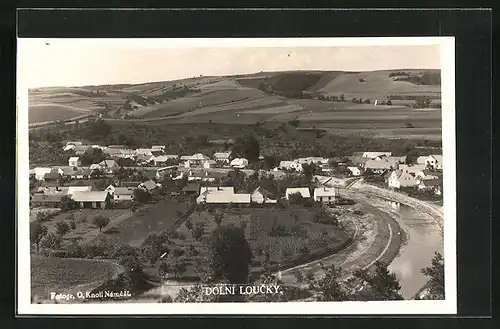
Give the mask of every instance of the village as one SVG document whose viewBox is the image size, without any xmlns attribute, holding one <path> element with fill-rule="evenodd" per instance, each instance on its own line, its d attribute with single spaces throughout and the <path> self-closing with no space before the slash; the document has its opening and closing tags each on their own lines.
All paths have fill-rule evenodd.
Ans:
<svg viewBox="0 0 500 329">
<path fill-rule="evenodd" d="M 231 152 L 215 152 L 212 157 L 199 153 L 191 155 L 180 155 L 164 154 L 165 146 L 156 146 L 132 150 L 119 145 L 100 146 L 96 145 L 85 145 L 81 142 L 67 142 L 62 152 L 72 151 L 75 155 L 68 158 L 68 166 L 36 167 L 30 170 L 30 178 L 41 185 L 31 193 L 31 207 L 57 208 L 63 196 L 69 196 L 82 208 L 96 208 L 105 209 L 118 204 L 134 202 L 134 190 L 139 189 L 149 193 L 162 188 L 161 182 L 166 176 L 173 181 L 183 179 L 192 183 L 173 193 L 197 193 L 196 203 L 219 204 L 227 204 L 276 203 L 277 199 L 269 199 L 257 188 L 252 194 L 236 194 L 232 186 L 220 186 L 220 178 L 232 170 L 239 170 L 247 174 L 255 172 L 249 166 L 249 161 L 244 158 L 231 158 Z M 398 190 L 408 188 L 423 191 L 430 191 L 436 195 L 442 195 L 442 155 L 434 154 L 418 157 L 415 164 L 407 164 L 407 156 L 392 156 L 390 152 L 355 152 L 352 156 L 341 159 L 331 159 L 320 157 L 311 157 L 280 161 L 278 166 L 269 171 L 276 176 L 285 173 L 303 173 L 305 164 L 315 166 L 315 174 L 321 177 L 328 177 L 340 172 L 343 176 L 358 178 L 375 176 L 378 182 L 387 188 Z M 331 202 L 335 200 L 335 188 L 315 188 L 312 192 L 305 186 L 287 188 L 285 195 L 277 196 L 288 199 L 291 194 L 300 193 L 303 198 L 312 198 L 316 201 Z M 81 156 L 92 149 L 100 149 L 106 158 L 87 167 L 81 165 Z M 99 177 L 106 177 L 114 179 L 114 183 L 100 189 L 84 183 Z M 134 181 L 123 179 L 125 169 L 142 172 L 143 181 Z M 118 164 L 122 160 L 126 160 L 128 165 L 123 167 Z"/>
</svg>

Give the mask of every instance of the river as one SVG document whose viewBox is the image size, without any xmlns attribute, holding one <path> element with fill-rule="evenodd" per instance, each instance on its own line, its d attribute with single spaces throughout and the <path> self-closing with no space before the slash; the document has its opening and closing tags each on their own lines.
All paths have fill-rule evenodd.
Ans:
<svg viewBox="0 0 500 329">
<path fill-rule="evenodd" d="M 443 239 L 437 226 L 429 215 L 417 211 L 412 208 L 405 205 L 398 205 L 385 201 L 387 209 L 397 219 L 400 226 L 406 235 L 405 243 L 401 245 L 400 251 L 398 255 L 389 266 L 389 270 L 393 271 L 397 276 L 401 285 L 401 293 L 405 299 L 411 299 L 425 284 L 428 278 L 421 273 L 421 269 L 430 265 L 432 259 L 436 251 L 443 254 Z"/>
</svg>

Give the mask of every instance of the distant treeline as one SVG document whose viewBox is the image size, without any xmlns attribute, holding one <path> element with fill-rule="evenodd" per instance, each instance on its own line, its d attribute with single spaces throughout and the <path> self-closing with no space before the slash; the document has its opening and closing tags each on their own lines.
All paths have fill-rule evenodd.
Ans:
<svg viewBox="0 0 500 329">
<path fill-rule="evenodd" d="M 441 76 L 439 71 L 435 72 L 430 71 L 426 71 L 420 74 L 413 74 L 406 72 L 393 72 L 389 74 L 389 77 L 396 77 L 393 81 L 406 81 L 418 85 L 441 85 Z"/>
<path fill-rule="evenodd" d="M 74 90 L 76 91 L 72 91 L 72 93 L 82 96 L 91 97 L 102 97 L 107 96 L 107 94 L 106 92 L 95 90 L 97 91 L 89 90 Z"/>
</svg>

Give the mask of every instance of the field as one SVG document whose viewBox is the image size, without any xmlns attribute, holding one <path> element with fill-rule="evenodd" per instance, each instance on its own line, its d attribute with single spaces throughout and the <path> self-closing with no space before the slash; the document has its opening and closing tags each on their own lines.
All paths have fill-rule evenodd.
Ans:
<svg viewBox="0 0 500 329">
<path fill-rule="evenodd" d="M 249 242 L 254 256 L 251 267 L 251 273 L 258 273 L 262 268 L 267 253 L 269 253 L 269 265 L 283 265 L 293 259 L 297 260 L 303 256 L 302 249 L 306 244 L 312 255 L 321 248 L 339 248 L 346 243 L 348 237 L 345 232 L 336 225 L 322 224 L 314 220 L 315 213 L 313 209 L 243 208 L 232 208 L 234 209 L 217 210 L 213 213 L 207 211 L 193 212 L 176 230 L 179 236 L 170 240 L 173 244 L 168 247 L 170 251 L 177 249 L 182 254 L 175 259 L 167 260 L 168 264 L 180 261 L 187 265 L 180 277 L 189 278 L 197 277 L 200 270 L 206 268 L 209 255 L 208 242 L 212 232 L 218 227 L 215 218 L 218 212 L 221 216 L 221 225 L 231 225 L 244 228 L 246 238 Z M 278 236 L 270 236 L 270 231 L 275 225 L 282 226 L 287 230 L 302 231 L 304 235 L 300 236 L 290 233 Z M 193 227 L 202 226 L 201 238 L 197 239 L 193 236 L 194 229 L 190 229 L 187 222 Z M 147 268 L 146 272 L 154 276 L 158 275 L 159 260 L 154 266 Z"/>
<path fill-rule="evenodd" d="M 132 246 L 140 246 L 150 233 L 163 231 L 172 228 L 178 219 L 176 211 L 186 211 L 186 204 L 183 200 L 169 199 L 163 199 L 160 202 L 143 207 L 134 212 L 131 217 L 113 226 L 107 233 L 103 235 L 108 242 L 119 244 L 128 244 Z"/>
<path fill-rule="evenodd" d="M 297 117 L 305 128 L 320 127 L 339 134 L 357 134 L 374 136 L 409 137 L 440 139 L 441 109 L 416 110 L 410 107 L 416 101 L 407 99 L 394 99 L 392 106 L 374 105 L 374 100 L 383 101 L 391 97 L 426 96 L 432 98 L 432 104 L 440 104 L 440 84 L 425 85 L 404 81 L 395 81 L 396 77 L 390 77 L 391 71 L 355 72 L 326 72 L 318 71 L 270 72 L 248 75 L 221 77 L 202 77 L 172 81 L 148 83 L 135 85 L 97 86 L 81 88 L 43 88 L 30 92 L 30 122 L 43 122 L 99 112 L 111 123 L 123 121 L 150 124 L 169 124 L 210 123 L 249 125 L 259 122 L 287 122 Z M 262 83 L 270 85 L 278 92 L 304 92 L 316 96 L 345 96 L 346 102 L 324 101 L 313 99 L 295 99 L 267 93 L 258 89 Z M 172 91 L 173 86 L 185 86 L 193 88 L 188 94 L 159 102 L 153 98 L 167 91 Z M 149 103 L 141 105 L 131 100 L 131 109 L 123 109 L 127 97 L 141 97 Z M 352 98 L 368 100 L 369 104 L 351 103 Z M 105 91 L 106 95 L 96 96 L 91 92 Z M 422 71 L 404 70 L 416 75 Z M 374 129 L 387 130 L 374 133 Z M 435 75 L 438 71 L 428 71 Z M 410 127 L 421 129 L 416 131 Z"/>
<path fill-rule="evenodd" d="M 75 293 L 78 291 L 89 291 L 98 286 L 103 282 L 123 271 L 123 268 L 117 264 L 108 261 L 100 260 L 72 259 L 57 258 L 53 257 L 49 258 L 31 255 L 31 283 L 32 295 L 35 295 L 42 299 L 48 299 L 50 292 Z"/>
<path fill-rule="evenodd" d="M 49 219 L 43 221 L 43 225 L 47 226 L 48 232 L 56 233 L 56 222 L 63 221 L 70 225 L 73 221 L 75 224 L 75 229 L 71 229 L 63 238 L 61 245 L 63 247 L 69 245 L 75 240 L 83 244 L 94 240 L 100 234 L 98 229 L 92 222 L 92 218 L 101 215 L 110 219 L 110 223 L 107 227 L 112 227 L 116 223 L 128 218 L 131 214 L 130 210 L 126 209 L 92 210 L 94 209 L 84 209 L 60 213 Z M 73 216 L 74 220 L 67 216 L 71 214 Z M 104 228 L 102 232 L 106 232 L 106 228 Z"/>
</svg>

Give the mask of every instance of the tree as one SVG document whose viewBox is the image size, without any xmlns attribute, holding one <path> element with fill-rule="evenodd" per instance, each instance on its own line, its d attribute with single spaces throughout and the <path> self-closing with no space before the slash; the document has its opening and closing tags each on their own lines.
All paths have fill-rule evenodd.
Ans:
<svg viewBox="0 0 500 329">
<path fill-rule="evenodd" d="M 301 205 L 303 204 L 304 200 L 301 193 L 297 192 L 298 193 L 293 193 L 289 195 L 289 199 L 288 200 L 290 204 Z"/>
<path fill-rule="evenodd" d="M 155 246 L 154 244 L 143 247 L 141 251 L 141 254 L 144 260 L 149 261 L 150 265 L 154 265 L 155 263 L 161 255 L 161 251 L 157 248 L 156 249 L 156 245 Z"/>
<path fill-rule="evenodd" d="M 98 227 L 100 231 L 101 232 L 102 232 L 102 228 L 109 224 L 110 219 L 106 217 L 101 215 L 97 215 L 99 216 L 95 216 L 92 220 L 92 223 Z"/>
<path fill-rule="evenodd" d="M 68 195 L 63 195 L 65 196 L 62 196 L 59 203 L 59 207 L 60 207 L 62 211 L 68 211 L 76 208 L 77 207 L 77 203 Z"/>
<path fill-rule="evenodd" d="M 345 100 L 345 95 L 343 94 L 341 94 L 339 98 L 341 102 L 344 102 Z"/>
<path fill-rule="evenodd" d="M 313 163 L 309 164 L 305 163 L 306 164 L 302 164 L 303 172 L 303 173 L 305 177 L 308 181 L 312 181 L 312 180 L 317 169 L 315 164 Z"/>
<path fill-rule="evenodd" d="M 201 241 L 202 237 L 204 232 L 203 223 L 197 223 L 194 227 L 191 233 L 193 238 L 197 241 Z"/>
<path fill-rule="evenodd" d="M 401 286 L 395 274 L 390 272 L 385 265 L 380 262 L 376 262 L 374 267 L 371 271 L 365 270 L 359 270 L 354 273 L 354 276 L 364 281 L 368 285 L 354 298 L 362 300 L 372 300 L 376 301 L 381 300 L 402 300 L 403 298 L 400 293 Z"/>
<path fill-rule="evenodd" d="M 69 225 L 64 221 L 58 221 L 56 224 L 56 233 L 60 236 L 62 237 L 63 236 L 70 230 Z"/>
<path fill-rule="evenodd" d="M 435 253 L 430 266 L 422 269 L 422 273 L 429 278 L 429 279 L 426 285 L 428 289 L 429 294 L 424 299 L 441 300 L 445 299 L 444 274 L 444 261 L 443 257 L 440 253 L 436 252 Z"/>
<path fill-rule="evenodd" d="M 36 246 L 37 252 L 39 252 L 39 245 L 42 238 L 46 235 L 48 231 L 47 227 L 43 225 L 38 221 L 35 221 L 31 223 L 30 228 L 30 239 L 32 244 L 33 242 Z"/>
<path fill-rule="evenodd" d="M 252 253 L 249 243 L 245 238 L 244 233 L 241 229 L 234 226 L 220 226 L 212 232 L 210 247 L 210 261 L 211 277 L 215 280 L 225 279 L 234 284 L 245 283 L 248 279 L 249 269 L 252 257 Z"/>
<path fill-rule="evenodd" d="M 134 200 L 140 203 L 146 203 L 150 201 L 151 201 L 151 193 L 140 188 L 138 188 L 134 190 Z"/>
<path fill-rule="evenodd" d="M 184 261 L 177 259 L 176 259 L 173 264 L 172 267 L 173 272 L 176 278 L 180 277 L 186 271 L 187 265 Z"/>
<path fill-rule="evenodd" d="M 142 271 L 142 264 L 140 261 L 139 257 L 134 253 L 135 254 L 126 255 L 120 258 L 119 260 L 119 264 L 123 266 L 128 272 L 133 272 L 138 273 Z"/>
<path fill-rule="evenodd" d="M 214 222 L 218 225 L 216 226 L 220 226 L 221 223 L 223 218 L 223 214 L 220 212 L 218 212 L 214 214 Z"/>
<path fill-rule="evenodd" d="M 341 271 L 340 267 L 336 267 L 333 265 L 327 268 L 322 266 L 322 268 L 325 274 L 323 278 L 315 281 L 313 280 L 309 277 L 310 283 L 310 287 L 318 292 L 318 301 L 342 301 L 347 300 L 347 296 L 344 289 L 340 283 L 341 277 Z"/>
<path fill-rule="evenodd" d="M 259 143 L 255 137 L 251 135 L 247 135 L 236 138 L 232 148 L 231 156 L 234 158 L 240 157 L 248 159 L 251 162 L 258 161 L 260 154 L 260 147 Z"/>
<path fill-rule="evenodd" d="M 59 235 L 57 235 L 51 232 L 50 232 L 47 234 L 41 239 L 40 244 L 42 247 L 50 249 L 55 249 L 59 248 L 61 241 L 61 236 Z"/>
</svg>

